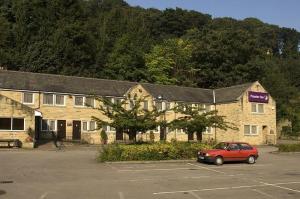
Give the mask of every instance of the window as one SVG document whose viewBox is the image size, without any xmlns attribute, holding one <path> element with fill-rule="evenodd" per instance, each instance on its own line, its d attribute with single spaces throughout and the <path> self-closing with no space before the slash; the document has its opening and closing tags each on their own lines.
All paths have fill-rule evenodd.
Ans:
<svg viewBox="0 0 300 199">
<path fill-rule="evenodd" d="M 240 149 L 243 150 L 252 150 L 253 148 L 247 144 L 245 143 L 241 143 L 240 145 Z"/>
<path fill-rule="evenodd" d="M 90 131 L 92 131 L 96 130 L 96 122 L 94 121 L 90 121 Z"/>
<path fill-rule="evenodd" d="M 244 134 L 247 135 L 257 135 L 258 133 L 258 126 L 254 125 L 245 125 L 244 128 Z"/>
<path fill-rule="evenodd" d="M 42 122 L 42 131 L 56 131 L 56 120 L 47 120 L 43 119 Z"/>
<path fill-rule="evenodd" d="M 156 102 L 155 105 L 157 110 L 161 111 L 162 109 L 163 111 L 162 102 Z"/>
<path fill-rule="evenodd" d="M 84 131 L 88 131 L 88 122 L 84 121 L 82 123 L 82 130 Z"/>
<path fill-rule="evenodd" d="M 115 103 L 121 105 L 122 103 L 122 99 L 118 98 L 115 98 Z"/>
<path fill-rule="evenodd" d="M 111 127 L 108 125 L 103 125 L 102 129 L 106 132 L 114 132 L 115 130 L 115 128 Z"/>
<path fill-rule="evenodd" d="M 251 106 L 251 112 L 254 113 L 264 113 L 264 104 L 252 103 Z"/>
<path fill-rule="evenodd" d="M 94 99 L 93 97 L 86 97 L 85 100 L 85 105 L 88 107 L 94 107 L 95 106 Z"/>
<path fill-rule="evenodd" d="M 166 110 L 170 110 L 171 108 L 170 102 L 166 102 L 166 104 L 165 102 Z"/>
<path fill-rule="evenodd" d="M 82 124 L 82 130 L 85 131 L 95 131 L 96 129 L 96 122 L 94 121 L 87 122 L 89 121 L 87 121 L 83 121 Z"/>
<path fill-rule="evenodd" d="M 43 97 L 43 104 L 48 105 L 53 105 L 54 103 L 54 98 L 53 100 L 54 96 L 53 94 L 44 94 Z"/>
<path fill-rule="evenodd" d="M 48 121 L 43 119 L 42 122 L 42 131 L 47 131 L 48 129 Z"/>
<path fill-rule="evenodd" d="M 65 96 L 63 95 L 55 95 L 55 104 L 60 106 L 64 106 L 65 104 Z"/>
<path fill-rule="evenodd" d="M 24 118 L 0 118 L 0 130 L 17 131 L 24 131 L 25 129 L 25 123 Z"/>
<path fill-rule="evenodd" d="M 238 144 L 230 144 L 228 148 L 230 150 L 235 151 L 240 149 Z"/>
<path fill-rule="evenodd" d="M 24 130 L 24 119 L 22 118 L 23 119 L 17 118 L 13 118 L 12 121 L 12 130 Z"/>
<path fill-rule="evenodd" d="M 82 96 L 75 96 L 75 106 L 84 106 L 84 97 Z"/>
<path fill-rule="evenodd" d="M 49 120 L 49 130 L 51 131 L 55 131 L 56 129 L 56 124 L 55 126 L 56 122 L 55 120 Z"/>
<path fill-rule="evenodd" d="M 0 130 L 11 130 L 11 118 L 0 118 Z"/>
<path fill-rule="evenodd" d="M 134 105 L 134 100 L 130 100 L 129 107 L 131 109 L 133 109 Z"/>
<path fill-rule="evenodd" d="M 212 127 L 206 127 L 206 129 L 204 133 L 207 134 L 212 134 Z"/>
<path fill-rule="evenodd" d="M 144 105 L 143 108 L 144 110 L 148 110 L 149 109 L 148 105 L 148 101 L 144 101 Z"/>
<path fill-rule="evenodd" d="M 32 93 L 23 93 L 23 103 L 26 104 L 34 104 L 34 94 Z"/>
</svg>

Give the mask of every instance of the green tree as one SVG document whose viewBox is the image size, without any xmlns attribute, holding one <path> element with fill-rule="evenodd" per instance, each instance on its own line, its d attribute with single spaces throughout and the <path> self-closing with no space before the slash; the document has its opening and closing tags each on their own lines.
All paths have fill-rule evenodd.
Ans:
<svg viewBox="0 0 300 199">
<path fill-rule="evenodd" d="M 202 133 L 205 132 L 208 127 L 212 127 L 221 129 L 226 130 L 229 128 L 232 129 L 237 129 L 234 124 L 230 123 L 225 120 L 225 116 L 221 116 L 217 114 L 217 111 L 213 111 L 205 112 L 201 109 L 198 109 L 198 107 L 193 107 L 192 105 L 184 104 L 186 105 L 181 105 L 174 108 L 175 112 L 179 112 L 184 116 L 181 116 L 177 119 L 173 120 L 170 124 L 170 125 L 172 129 L 184 129 L 186 133 L 190 135 L 194 135 L 195 132 L 197 136 L 197 140 L 202 140 Z"/>
<path fill-rule="evenodd" d="M 165 41 L 164 40 L 163 44 L 154 46 L 151 52 L 145 55 L 146 66 L 148 71 L 150 75 L 150 81 L 163 84 L 188 84 L 186 77 L 193 72 L 193 66 L 191 58 L 192 56 L 193 46 L 185 40 L 181 39 L 169 39 Z"/>
<path fill-rule="evenodd" d="M 104 119 L 98 118 L 94 116 L 91 118 L 96 121 L 98 125 L 98 127 L 102 127 L 104 125 L 108 125 L 116 129 L 116 134 L 121 134 L 125 133 L 129 135 L 129 139 L 134 141 L 136 140 L 136 136 L 138 132 L 144 133 L 149 130 L 153 130 L 161 123 L 156 119 L 164 112 L 159 111 L 155 108 L 152 110 L 146 110 L 141 107 L 142 102 L 145 100 L 144 97 L 139 98 L 135 96 L 132 98 L 129 94 L 125 99 L 118 103 L 114 103 L 110 100 L 105 98 L 95 98 L 104 105 L 100 105 L 97 109 L 108 118 Z M 132 106 L 129 109 L 128 106 Z"/>
</svg>

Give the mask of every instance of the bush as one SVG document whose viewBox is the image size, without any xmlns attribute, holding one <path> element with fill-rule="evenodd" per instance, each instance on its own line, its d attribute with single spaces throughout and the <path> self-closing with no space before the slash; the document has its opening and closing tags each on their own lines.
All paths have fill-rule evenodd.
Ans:
<svg viewBox="0 0 300 199">
<path fill-rule="evenodd" d="M 300 144 L 281 144 L 277 146 L 279 147 L 278 148 L 279 152 L 300 152 Z"/>
<path fill-rule="evenodd" d="M 196 143 L 180 142 L 173 141 L 172 143 L 155 143 L 133 144 L 129 145 L 121 144 L 113 144 L 105 146 L 101 149 L 99 156 L 99 161 L 103 162 L 108 161 L 123 161 L 144 160 L 169 160 L 184 159 L 188 159 L 195 158 L 199 150 L 204 149 L 210 148 L 210 146 L 205 144 L 200 143 Z"/>
</svg>

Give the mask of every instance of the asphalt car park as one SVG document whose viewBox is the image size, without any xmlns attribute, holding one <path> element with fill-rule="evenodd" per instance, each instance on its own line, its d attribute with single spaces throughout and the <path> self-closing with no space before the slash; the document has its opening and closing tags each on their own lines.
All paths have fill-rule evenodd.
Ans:
<svg viewBox="0 0 300 199">
<path fill-rule="evenodd" d="M 210 164 L 199 163 L 195 161 L 186 162 L 150 163 L 95 163 L 96 153 L 95 149 L 88 150 L 56 151 L 0 151 L 0 198 L 26 198 L 31 199 L 36 198 L 40 199 L 51 198 L 79 198 L 124 199 L 192 199 L 239 198 L 247 199 L 260 198 L 300 198 L 300 154 L 278 154 L 269 152 L 277 149 L 271 147 L 259 148 L 260 156 L 256 164 L 251 165 L 244 163 L 226 163 L 220 167 Z"/>
</svg>

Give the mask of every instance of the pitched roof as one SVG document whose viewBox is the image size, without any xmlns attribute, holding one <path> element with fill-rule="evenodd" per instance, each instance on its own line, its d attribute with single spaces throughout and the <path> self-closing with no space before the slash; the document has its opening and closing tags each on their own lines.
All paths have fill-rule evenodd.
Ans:
<svg viewBox="0 0 300 199">
<path fill-rule="evenodd" d="M 230 102 L 238 100 L 238 99 L 247 89 L 253 85 L 253 83 L 245 83 L 247 84 L 237 85 L 233 86 L 224 88 L 216 89 L 215 91 L 216 103 L 223 103 Z"/>
<path fill-rule="evenodd" d="M 102 79 L 68 76 L 48 74 L 25 72 L 16 71 L 0 70 L 0 88 L 5 89 L 34 91 L 51 92 L 77 94 L 87 94 L 85 95 L 93 94 L 101 96 L 107 96 L 122 97 L 134 86 L 140 84 L 135 82 L 122 81 Z M 158 98 L 158 96 L 162 96 L 166 100 L 173 101 L 206 103 L 213 104 L 213 89 L 207 89 L 187 87 L 169 85 L 164 85 L 145 83 L 141 83 L 141 84 L 154 98 Z M 254 83 L 244 84 L 230 87 L 217 89 L 215 91 L 216 103 L 223 103 L 235 101 Z"/>
<path fill-rule="evenodd" d="M 121 97 L 133 86 L 138 84 L 134 82 L 120 81 L 100 79 L 77 77 L 71 76 L 55 75 L 38 73 L 24 72 L 14 71 L 0 70 L 0 88 L 18 90 L 40 91 L 49 92 L 65 93 L 78 94 L 93 94 L 103 96 L 110 96 Z"/>
<path fill-rule="evenodd" d="M 165 85 L 153 84 L 143 83 L 141 84 L 153 97 L 158 98 L 158 96 L 162 96 L 164 100 L 173 101 L 191 102 L 208 103 L 213 103 L 213 91 L 210 89 L 195 88 L 189 87 L 185 87 L 169 85 Z"/>
</svg>

